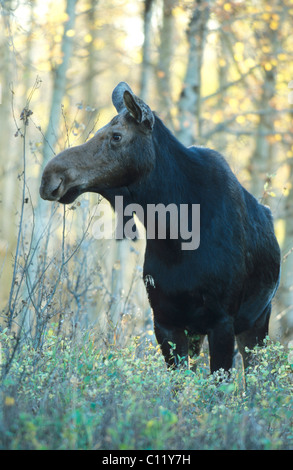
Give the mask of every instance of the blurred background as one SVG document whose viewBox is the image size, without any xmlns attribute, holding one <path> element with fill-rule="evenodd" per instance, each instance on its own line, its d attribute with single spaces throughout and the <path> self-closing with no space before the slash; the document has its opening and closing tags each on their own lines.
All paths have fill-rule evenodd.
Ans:
<svg viewBox="0 0 293 470">
<path fill-rule="evenodd" d="M 293 0 L 210 1 L 192 0 L 30 0 L 0 0 L 0 222 L 0 325 L 28 333 L 35 345 L 41 344 L 44 334 L 53 322 L 59 332 L 75 334 L 79 328 L 92 326 L 101 342 L 123 344 L 133 334 L 152 337 L 152 319 L 142 279 L 144 242 L 96 240 L 92 232 L 96 207 L 100 200 L 97 194 L 82 195 L 73 205 L 65 207 L 41 201 L 38 192 L 42 170 L 49 159 L 64 148 L 83 143 L 116 114 L 110 95 L 119 81 L 127 81 L 135 93 L 143 98 L 185 145 L 204 145 L 222 152 L 240 181 L 254 196 L 272 209 L 276 232 L 282 251 L 282 280 L 273 308 L 270 335 L 286 344 L 293 338 L 293 80 Z"/>
</svg>

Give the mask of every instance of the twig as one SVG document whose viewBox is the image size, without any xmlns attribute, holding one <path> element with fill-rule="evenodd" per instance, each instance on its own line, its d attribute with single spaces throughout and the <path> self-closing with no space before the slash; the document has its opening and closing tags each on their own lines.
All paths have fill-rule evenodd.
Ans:
<svg viewBox="0 0 293 470">
<path fill-rule="evenodd" d="M 26 180 L 26 128 L 27 124 L 24 122 L 24 127 L 22 135 L 23 141 L 23 179 L 22 196 L 20 217 L 19 228 L 18 232 L 16 250 L 12 278 L 10 291 L 8 305 L 8 326 L 11 330 L 14 310 L 12 306 L 14 287 L 16 276 L 16 271 L 19 254 L 19 250 L 22 231 L 23 220 L 24 212 L 25 196 Z M 12 112 L 15 121 L 14 109 L 13 104 L 13 99 L 14 91 L 12 94 Z M 19 130 L 18 125 L 17 128 Z"/>
</svg>

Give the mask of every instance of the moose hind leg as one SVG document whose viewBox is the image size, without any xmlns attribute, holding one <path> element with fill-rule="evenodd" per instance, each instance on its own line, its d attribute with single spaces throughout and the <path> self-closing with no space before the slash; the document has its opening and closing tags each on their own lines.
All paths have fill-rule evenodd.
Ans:
<svg viewBox="0 0 293 470">
<path fill-rule="evenodd" d="M 220 369 L 223 369 L 228 372 L 232 367 L 233 363 L 234 349 L 235 338 L 234 333 L 234 329 L 232 319 L 228 318 L 217 324 L 208 334 L 209 347 L 210 355 L 210 368 L 212 373 Z"/>
<path fill-rule="evenodd" d="M 171 328 L 154 321 L 154 327 L 156 338 L 161 348 L 162 353 L 165 359 L 168 368 L 176 368 L 180 366 L 189 366 L 188 347 L 188 340 L 186 335 L 184 329 L 178 328 Z"/>
<path fill-rule="evenodd" d="M 251 350 L 257 345 L 262 346 L 265 338 L 268 334 L 270 314 L 271 314 L 271 303 L 270 303 L 266 308 L 254 327 L 236 336 L 236 339 L 239 351 L 242 356 L 244 368 L 245 369 L 251 365 L 251 353 L 245 349 Z"/>
</svg>

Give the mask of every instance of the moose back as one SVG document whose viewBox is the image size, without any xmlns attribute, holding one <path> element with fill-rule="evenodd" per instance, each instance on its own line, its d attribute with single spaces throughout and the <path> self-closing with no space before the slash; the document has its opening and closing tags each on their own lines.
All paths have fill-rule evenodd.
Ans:
<svg viewBox="0 0 293 470">
<path fill-rule="evenodd" d="M 227 371 L 232 367 L 235 337 L 246 368 L 249 363 L 249 354 L 246 349 L 262 343 L 267 334 L 271 309 L 271 303 L 278 287 L 280 271 L 280 251 L 274 232 L 271 212 L 242 187 L 225 160 L 219 153 L 210 149 L 195 146 L 188 148 L 182 145 L 143 101 L 135 95 L 126 83 L 120 82 L 113 91 L 112 100 L 118 114 L 92 138 L 82 145 L 66 149 L 49 161 L 43 172 L 40 193 L 42 199 L 70 204 L 83 192 L 95 192 L 101 194 L 115 207 L 115 198 L 122 195 L 124 207 L 141 207 L 145 215 L 149 206 L 162 205 L 185 209 L 187 216 L 187 227 L 192 234 L 194 206 L 200 207 L 200 242 L 192 249 L 182 249 L 186 240 L 179 231 L 175 237 L 171 217 L 165 217 L 165 237 L 160 236 L 160 218 L 156 216 L 157 227 L 147 239 L 143 272 L 146 283 L 149 299 L 153 312 L 155 334 L 168 366 L 174 367 L 189 360 L 189 356 L 198 355 L 204 338 L 208 336 L 211 373 L 221 368 Z M 143 221 L 147 229 L 149 215 Z M 131 219 L 132 213 L 124 221 Z"/>
</svg>

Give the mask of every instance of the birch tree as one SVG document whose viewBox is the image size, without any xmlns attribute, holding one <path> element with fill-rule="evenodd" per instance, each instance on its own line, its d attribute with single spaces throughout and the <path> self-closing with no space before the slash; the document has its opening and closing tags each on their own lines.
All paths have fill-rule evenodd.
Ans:
<svg viewBox="0 0 293 470">
<path fill-rule="evenodd" d="M 54 154 L 54 149 L 59 136 L 59 129 L 61 113 L 61 103 L 65 93 L 66 81 L 66 74 L 72 54 L 72 36 L 71 32 L 74 30 L 75 16 L 75 7 L 78 0 L 67 0 L 66 7 L 67 20 L 65 23 L 61 49 L 62 57 L 62 61 L 54 70 L 53 89 L 47 129 L 44 137 L 43 156 L 42 168 Z M 33 334 L 33 326 L 35 322 L 41 324 L 44 322 L 44 318 L 40 316 L 38 308 L 40 297 L 34 290 L 36 285 L 38 285 L 39 270 L 38 263 L 29 262 L 26 267 L 25 275 L 26 281 L 22 287 L 22 296 L 25 302 L 30 303 L 31 301 L 35 309 L 24 309 L 22 317 L 22 324 L 28 334 Z M 44 232 L 44 228 L 48 222 L 49 213 L 54 209 L 39 198 L 38 199 L 33 209 L 34 219 L 31 236 L 31 249 L 36 259 L 40 256 L 42 256 L 43 244 L 41 243 Z M 62 270 L 60 267 L 60 277 Z"/>
<path fill-rule="evenodd" d="M 95 78 L 98 73 L 96 65 L 98 62 L 97 52 L 95 49 L 95 42 L 98 36 L 98 31 L 96 25 L 97 13 L 97 9 L 99 0 L 91 0 L 91 7 L 88 11 L 86 16 L 87 30 L 88 43 L 87 48 L 88 52 L 86 78 L 84 85 L 85 89 L 84 91 L 86 104 L 87 105 L 95 108 L 95 104 L 97 95 L 96 83 Z"/>
<path fill-rule="evenodd" d="M 65 93 L 66 85 L 66 73 L 68 69 L 73 49 L 73 38 L 76 15 L 75 11 L 77 0 L 67 0 L 66 7 L 67 21 L 65 22 L 61 48 L 62 56 L 62 61 L 53 72 L 53 90 L 49 116 L 48 126 L 45 134 L 43 156 L 43 167 L 52 156 L 58 137 L 61 114 L 61 104 Z"/>
<path fill-rule="evenodd" d="M 172 78 L 171 69 L 172 60 L 174 52 L 174 36 L 175 20 L 173 14 L 173 10 L 176 4 L 176 0 L 163 0 L 163 7 L 162 24 L 160 33 L 159 60 L 157 66 L 157 79 L 159 102 L 160 114 L 168 127 L 173 128 L 171 115 L 170 114 L 170 110 L 172 106 L 172 101 L 171 78 Z"/>
<path fill-rule="evenodd" d="M 251 161 L 251 165 L 252 169 L 251 174 L 252 179 L 251 184 L 251 192 L 258 198 L 263 197 L 263 202 L 265 202 L 266 194 L 264 191 L 264 186 L 269 174 L 272 173 L 274 163 L 274 155 L 276 155 L 274 142 L 270 138 L 274 133 L 275 107 L 272 101 L 276 93 L 277 66 L 270 62 L 268 58 L 277 56 L 277 52 L 279 47 L 279 39 L 277 30 L 272 29 L 266 24 L 266 39 L 269 46 L 267 46 L 269 53 L 260 55 L 260 60 L 264 63 L 263 70 L 263 79 L 261 95 L 257 105 L 257 111 L 259 111 L 259 124 L 257 128 L 257 132 L 255 144 L 255 149 Z M 258 32 L 256 29 L 255 35 L 258 40 Z M 263 41 L 258 41 L 261 46 Z"/>
<path fill-rule="evenodd" d="M 10 12 L 11 2 L 8 1 L 0 7 L 0 23 L 1 27 L 0 40 L 0 72 L 1 76 L 0 83 L 0 139 L 1 143 L 0 148 L 0 158 L 1 162 L 0 179 L 0 215 L 1 219 L 0 234 L 0 274 L 7 263 L 6 261 L 7 254 L 13 251 L 15 247 L 15 239 L 11 235 L 13 232 L 15 221 L 15 202 L 18 186 L 18 182 L 15 176 L 15 168 L 19 170 L 19 158 L 16 159 L 12 153 L 8 154 L 8 149 L 12 149 L 15 144 L 12 140 L 14 138 L 11 129 L 11 121 L 9 118 L 11 114 L 11 101 L 12 97 L 10 87 L 11 83 L 14 78 L 14 66 L 15 58 L 13 52 L 13 38 L 11 34 Z M 1 298 L 6 300 L 9 283 L 8 276 L 2 276 L 0 287 Z"/>
<path fill-rule="evenodd" d="M 293 325 L 293 190 L 291 185 L 285 205 L 285 234 L 283 254 L 282 272 L 281 285 L 278 296 L 279 300 L 280 310 L 278 317 L 281 325 L 281 329 L 282 337 L 288 340 L 292 339 Z M 293 158 L 288 160 L 290 179 L 293 180 Z"/>
<path fill-rule="evenodd" d="M 180 128 L 177 136 L 181 142 L 188 146 L 194 144 L 196 135 L 198 139 L 201 135 L 200 122 L 200 104 L 201 82 L 201 72 L 204 47 L 206 36 L 209 13 L 208 2 L 201 0 L 196 0 L 187 32 L 187 38 L 189 46 L 187 68 L 180 98 L 178 104 L 178 108 Z"/>
<path fill-rule="evenodd" d="M 265 111 L 259 114 L 259 124 L 257 130 L 255 145 L 255 149 L 251 161 L 251 191 L 255 197 L 262 199 L 265 203 L 266 196 L 264 193 L 264 187 L 272 166 L 272 162 L 274 150 L 274 144 L 267 138 L 274 133 L 274 114 L 269 104 L 275 93 L 275 80 L 276 72 L 275 67 L 269 71 L 265 71 L 263 85 L 263 91 L 258 106 L 259 109 Z"/>
<path fill-rule="evenodd" d="M 287 159 L 288 171 L 288 190 L 289 192 L 284 202 L 283 212 L 283 216 L 285 223 L 285 233 L 283 245 L 283 257 L 281 277 L 281 283 L 278 294 L 279 314 L 277 318 L 279 320 L 281 327 L 281 335 L 285 342 L 292 340 L 293 324 L 293 183 L 293 158 L 292 157 Z M 292 124 L 293 126 L 293 103 L 289 98 L 289 104 L 291 104 L 292 110 L 290 114 Z M 292 150 L 292 140 L 288 143 Z M 289 152 L 291 156 L 291 149 Z"/>
<path fill-rule="evenodd" d="M 151 54 L 151 42 L 152 24 L 152 20 L 153 8 L 154 0 L 144 0 L 143 26 L 144 38 L 142 54 L 141 78 L 140 85 L 140 95 L 143 100 L 147 101 L 149 96 L 149 85 L 152 71 Z"/>
</svg>

